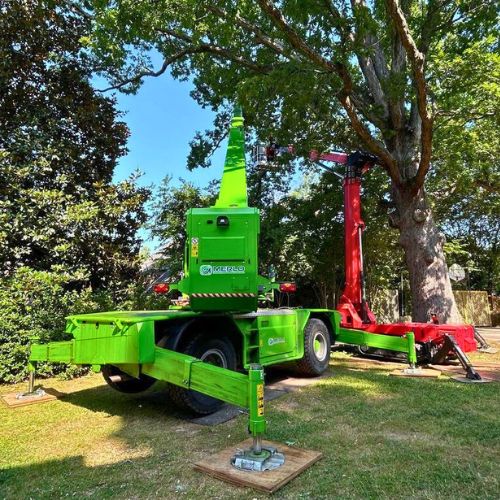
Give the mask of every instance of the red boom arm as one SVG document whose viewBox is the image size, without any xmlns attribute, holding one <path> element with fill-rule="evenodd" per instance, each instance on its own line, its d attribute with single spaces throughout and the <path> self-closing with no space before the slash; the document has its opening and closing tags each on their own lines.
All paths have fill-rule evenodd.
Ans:
<svg viewBox="0 0 500 500">
<path fill-rule="evenodd" d="M 350 154 L 340 152 L 320 153 L 314 150 L 309 153 L 309 158 L 313 161 L 322 161 L 338 163 L 347 166 L 343 178 L 344 206 L 344 218 L 345 234 L 344 238 L 345 256 L 345 282 L 343 292 L 339 302 L 338 309 L 342 316 L 342 326 L 357 328 L 363 325 L 376 323 L 376 318 L 370 309 L 366 299 L 364 280 L 362 246 L 362 233 L 365 229 L 365 225 L 361 217 L 361 177 L 378 159 L 374 156 L 360 151 Z M 268 160 L 272 160 L 283 153 L 294 153 L 293 146 L 281 147 L 274 143 L 266 148 L 266 155 Z"/>
</svg>

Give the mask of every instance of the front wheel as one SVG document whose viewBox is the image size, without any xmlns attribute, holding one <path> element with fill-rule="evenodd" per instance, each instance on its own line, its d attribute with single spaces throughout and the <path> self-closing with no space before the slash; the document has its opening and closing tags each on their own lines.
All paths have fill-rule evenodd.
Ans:
<svg viewBox="0 0 500 500">
<path fill-rule="evenodd" d="M 237 356 L 233 345 L 229 339 L 225 338 L 212 338 L 203 333 L 192 338 L 181 352 L 197 358 L 207 363 L 227 369 L 235 371 L 237 367 Z M 172 399 L 179 407 L 195 413 L 199 415 L 207 415 L 215 412 L 223 405 L 223 401 L 217 399 L 193 390 L 186 389 L 169 383 L 169 393 Z"/>
<path fill-rule="evenodd" d="M 304 330 L 304 357 L 296 362 L 297 371 L 301 374 L 311 376 L 315 376 L 320 375 L 325 372 L 328 367 L 330 358 L 331 343 L 330 334 L 327 327 L 324 322 L 315 318 L 313 318 L 308 321 Z"/>
</svg>

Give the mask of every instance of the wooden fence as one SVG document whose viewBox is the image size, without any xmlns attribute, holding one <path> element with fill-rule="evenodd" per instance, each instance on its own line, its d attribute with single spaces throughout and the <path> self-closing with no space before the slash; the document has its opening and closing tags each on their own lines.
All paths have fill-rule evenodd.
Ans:
<svg viewBox="0 0 500 500">
<path fill-rule="evenodd" d="M 490 308 L 490 302 L 486 291 L 460 291 L 458 290 L 453 292 L 460 312 L 465 323 L 472 324 L 478 326 L 492 326 L 492 316 L 495 325 L 500 322 L 500 298 L 493 297 L 493 308 Z M 398 290 L 379 290 L 371 296 L 370 305 L 380 323 L 389 322 L 397 322 L 399 318 Z"/>
<path fill-rule="evenodd" d="M 490 305 L 489 303 L 487 291 L 460 291 L 456 290 L 454 293 L 458 308 L 465 323 L 469 323 L 478 326 L 492 326 Z"/>
</svg>

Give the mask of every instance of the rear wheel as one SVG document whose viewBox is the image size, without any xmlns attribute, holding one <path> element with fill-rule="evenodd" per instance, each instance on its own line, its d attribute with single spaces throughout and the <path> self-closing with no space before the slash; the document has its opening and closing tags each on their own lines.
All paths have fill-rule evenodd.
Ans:
<svg viewBox="0 0 500 500">
<path fill-rule="evenodd" d="M 234 371 L 237 367 L 237 356 L 233 345 L 229 339 L 225 338 L 214 338 L 210 337 L 205 334 L 199 334 L 191 339 L 181 352 L 198 358 L 207 363 Z M 206 415 L 215 412 L 223 405 L 223 401 L 214 398 L 196 391 L 169 384 L 169 393 L 172 399 L 179 407 L 200 415 Z"/>
<path fill-rule="evenodd" d="M 303 375 L 316 376 L 325 372 L 328 367 L 330 358 L 331 343 L 330 334 L 327 327 L 324 322 L 315 318 L 313 318 L 308 321 L 304 331 L 304 357 L 295 363 L 298 372 Z"/>
<path fill-rule="evenodd" d="M 103 365 L 101 370 L 105 381 L 113 389 L 123 393 L 130 393 L 128 394 L 139 393 L 145 391 L 155 383 L 156 379 L 143 374 L 141 374 L 138 379 L 125 373 L 117 367 L 112 365 Z"/>
</svg>

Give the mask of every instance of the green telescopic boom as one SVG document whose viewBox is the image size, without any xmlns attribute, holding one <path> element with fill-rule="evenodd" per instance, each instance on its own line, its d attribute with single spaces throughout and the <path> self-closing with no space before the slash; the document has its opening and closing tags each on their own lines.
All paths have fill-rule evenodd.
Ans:
<svg viewBox="0 0 500 500">
<path fill-rule="evenodd" d="M 248 206 L 247 191 L 245 153 L 244 121 L 241 106 L 235 105 L 229 135 L 229 139 L 220 191 L 218 198 L 215 204 L 215 208 L 243 208 Z"/>
</svg>

